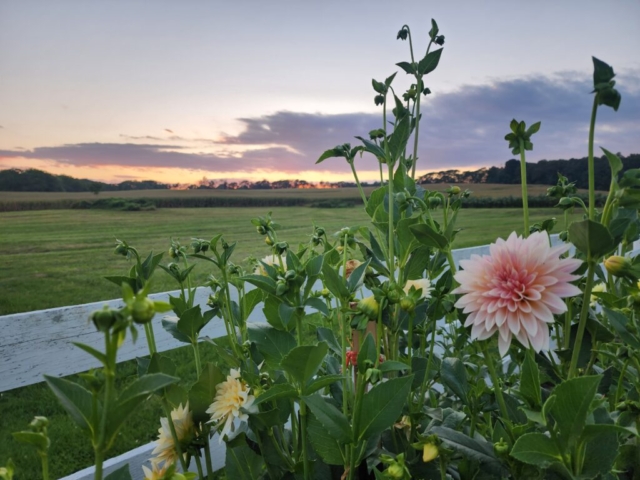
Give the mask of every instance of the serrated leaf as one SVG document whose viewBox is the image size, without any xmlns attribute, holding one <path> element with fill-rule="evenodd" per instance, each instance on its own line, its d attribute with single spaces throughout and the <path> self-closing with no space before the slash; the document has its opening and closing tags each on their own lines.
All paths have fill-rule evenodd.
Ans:
<svg viewBox="0 0 640 480">
<path fill-rule="evenodd" d="M 539 373 L 538 367 L 532 355 L 528 351 L 527 353 L 522 368 L 520 379 L 520 393 L 532 407 L 541 407 L 541 393 Z"/>
<path fill-rule="evenodd" d="M 274 295 L 276 294 L 276 283 L 273 279 L 269 277 L 264 275 L 259 275 L 251 274 L 239 278 L 259 288 L 269 294 Z"/>
<path fill-rule="evenodd" d="M 542 468 L 546 468 L 555 463 L 562 463 L 562 452 L 559 451 L 552 439 L 541 433 L 529 433 L 519 437 L 509 455 L 524 463 L 538 466 Z"/>
<path fill-rule="evenodd" d="M 387 428 L 392 426 L 401 414 L 409 392 L 413 378 L 413 375 L 396 378 L 377 384 L 368 392 L 364 396 L 362 400 L 362 416 L 356 432 L 358 440 L 373 437 L 381 433 Z"/>
<path fill-rule="evenodd" d="M 344 465 L 345 461 L 344 454 L 340 444 L 321 423 L 313 414 L 308 416 L 308 424 L 307 426 L 309 439 L 315 451 L 327 465 Z"/>
<path fill-rule="evenodd" d="M 443 384 L 447 387 L 466 404 L 468 403 L 469 383 L 468 385 L 466 370 L 462 361 L 457 358 L 446 358 L 442 360 L 441 369 L 441 379 Z"/>
<path fill-rule="evenodd" d="M 255 343 L 259 351 L 263 356 L 268 364 L 274 367 L 278 367 L 283 358 L 297 345 L 296 341 L 293 335 L 285 331 L 279 330 L 267 325 L 255 324 L 257 325 L 250 325 L 248 329 L 248 337 L 251 342 Z"/>
<path fill-rule="evenodd" d="M 91 432 L 94 428 L 91 423 L 93 398 L 90 392 L 74 382 L 60 378 L 52 377 L 44 375 L 45 380 L 62 405 L 79 427 L 87 432 Z"/>
<path fill-rule="evenodd" d="M 272 386 L 258 397 L 257 397 L 253 405 L 258 405 L 265 402 L 269 401 L 273 401 L 282 398 L 290 398 L 297 397 L 298 393 L 296 389 L 292 385 L 288 384 L 277 384 Z"/>
<path fill-rule="evenodd" d="M 346 299 L 350 297 L 350 293 L 348 289 L 345 281 L 336 271 L 333 267 L 327 263 L 324 263 L 322 269 L 325 284 L 328 290 L 338 299 Z"/>
<path fill-rule="evenodd" d="M 346 444 L 353 441 L 353 436 L 351 427 L 348 420 L 341 411 L 331 404 L 326 401 L 319 395 L 304 396 L 303 399 L 306 404 L 315 417 L 325 428 L 331 437 L 341 444 Z"/>
<path fill-rule="evenodd" d="M 442 235 L 426 224 L 420 224 L 416 225 L 413 225 L 409 227 L 418 242 L 429 247 L 441 250 L 445 249 L 447 247 L 448 243 L 447 239 Z"/>
<path fill-rule="evenodd" d="M 236 480 L 258 480 L 262 475 L 265 468 L 264 461 L 261 456 L 257 454 L 246 445 L 244 438 L 241 444 L 232 448 L 227 447 L 225 459 L 225 468 L 227 477 Z"/>
<path fill-rule="evenodd" d="M 315 375 L 322 364 L 328 351 L 328 345 L 324 341 L 315 346 L 299 346 L 291 350 L 281 361 L 281 367 L 302 387 Z"/>
<path fill-rule="evenodd" d="M 596 259 L 612 250 L 615 247 L 613 238 L 606 226 L 591 220 L 587 219 L 582 221 L 572 223 L 569 228 L 570 241 L 575 245 L 577 249 L 592 259 Z"/>
<path fill-rule="evenodd" d="M 310 395 L 321 389 L 341 380 L 344 378 L 342 374 L 331 374 L 329 375 L 324 375 L 312 381 L 304 388 L 303 393 L 306 395 Z"/>
</svg>

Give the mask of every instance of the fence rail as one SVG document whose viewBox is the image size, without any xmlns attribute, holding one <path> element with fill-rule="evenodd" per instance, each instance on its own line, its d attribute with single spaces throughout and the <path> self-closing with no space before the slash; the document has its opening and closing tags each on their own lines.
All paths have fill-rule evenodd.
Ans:
<svg viewBox="0 0 640 480">
<path fill-rule="evenodd" d="M 0 329 L 3 333 L 0 337 L 0 392 L 30 385 L 41 382 L 43 374 L 54 376 L 65 376 L 81 372 L 100 365 L 95 359 L 74 346 L 71 342 L 81 342 L 100 350 L 103 346 L 103 334 L 97 331 L 88 319 L 91 313 L 106 304 L 114 308 L 122 307 L 122 300 L 107 301 L 8 315 L 0 317 Z M 149 443 L 105 462 L 105 475 L 129 462 L 133 480 L 143 480 L 141 467 L 150 457 L 155 443 Z M 175 339 L 161 327 L 161 315 L 157 315 L 153 321 L 158 352 L 174 349 L 185 345 Z M 118 352 L 118 362 L 148 355 L 148 350 L 143 339 L 134 344 L 129 338 Z M 485 255 L 489 253 L 489 245 L 454 250 L 452 254 L 456 264 L 474 254 Z M 213 320 L 203 330 L 201 335 L 215 338 L 226 334 L 223 323 Z M 224 466 L 225 448 L 215 439 L 211 442 L 214 465 Z M 64 480 L 90 480 L 93 476 L 93 466 L 67 476 Z M 208 296 L 208 288 L 197 288 L 195 303 L 205 307 Z M 265 320 L 260 309 L 255 309 L 247 321 L 262 324 Z M 178 291 L 150 295 L 151 298 L 168 301 L 169 295 L 178 296 Z M 560 242 L 555 234 L 552 238 L 553 245 Z"/>
</svg>

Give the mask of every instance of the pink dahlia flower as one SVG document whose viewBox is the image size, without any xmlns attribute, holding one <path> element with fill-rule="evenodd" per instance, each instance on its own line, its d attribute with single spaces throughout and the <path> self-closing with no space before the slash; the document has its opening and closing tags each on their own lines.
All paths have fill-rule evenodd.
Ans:
<svg viewBox="0 0 640 480">
<path fill-rule="evenodd" d="M 535 232 L 527 238 L 518 237 L 514 231 L 507 240 L 498 239 L 496 243 L 490 245 L 490 256 L 472 255 L 470 259 L 460 261 L 461 270 L 454 277 L 460 285 L 452 292 L 462 295 L 454 305 L 469 314 L 464 326 L 472 326 L 471 339 L 485 340 L 498 331 L 500 356 L 507 354 L 513 335 L 527 348 L 531 345 L 536 352 L 549 349 L 549 324 L 554 321 L 553 315 L 563 313 L 568 309 L 561 298 L 574 296 L 581 293 L 580 289 L 569 283 L 580 277 L 572 274 L 581 264 L 580 260 L 570 258 L 560 259 L 560 255 L 570 249 L 569 244 L 550 248 L 547 233 Z"/>
</svg>

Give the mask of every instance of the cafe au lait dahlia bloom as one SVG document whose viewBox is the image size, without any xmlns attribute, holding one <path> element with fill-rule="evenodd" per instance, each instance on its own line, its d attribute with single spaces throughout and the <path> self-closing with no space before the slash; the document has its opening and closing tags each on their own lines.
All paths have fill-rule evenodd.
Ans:
<svg viewBox="0 0 640 480">
<path fill-rule="evenodd" d="M 159 435 L 156 446 L 151 454 L 157 455 L 152 461 L 153 465 L 161 462 L 165 462 L 165 466 L 173 463 L 178 460 L 178 454 L 174 442 L 170 426 L 166 417 L 161 417 L 161 427 L 158 431 Z M 171 416 L 176 433 L 179 442 L 186 443 L 193 434 L 195 429 L 193 420 L 192 413 L 189 409 L 188 401 L 183 408 L 181 403 L 176 409 L 171 410 Z"/>
<path fill-rule="evenodd" d="M 416 291 L 421 289 L 421 299 L 429 299 L 431 296 L 431 292 L 433 288 L 429 279 L 423 278 L 424 279 L 410 280 L 407 281 L 403 290 L 407 295 L 413 286 Z"/>
<path fill-rule="evenodd" d="M 253 411 L 252 407 L 255 400 L 254 396 L 249 394 L 250 389 L 247 384 L 240 379 L 240 370 L 231 369 L 226 381 L 222 382 L 216 386 L 216 393 L 214 401 L 206 412 L 211 415 L 210 423 L 216 424 L 216 428 L 222 424 L 225 424 L 220 435 L 220 444 L 222 441 L 223 437 L 233 431 L 233 423 L 236 418 L 242 421 L 248 421 L 248 414 L 241 412 L 241 408 L 247 411 Z"/>
<path fill-rule="evenodd" d="M 470 259 L 460 261 L 461 270 L 453 276 L 460 285 L 451 293 L 462 294 L 455 305 L 468 315 L 464 326 L 471 326 L 471 338 L 482 340 L 489 338 L 497 331 L 499 335 L 499 349 L 501 357 L 507 353 L 513 336 L 525 347 L 532 346 L 536 352 L 549 349 L 549 324 L 554 321 L 553 315 L 563 313 L 568 309 L 562 298 L 579 295 L 582 291 L 570 283 L 580 277 L 572 274 L 581 264 L 581 260 L 558 257 L 569 249 L 569 245 L 550 247 L 547 233 L 535 232 L 525 239 L 514 232 L 506 240 L 498 239 L 496 243 L 490 245 L 490 255 L 472 255 Z"/>
</svg>

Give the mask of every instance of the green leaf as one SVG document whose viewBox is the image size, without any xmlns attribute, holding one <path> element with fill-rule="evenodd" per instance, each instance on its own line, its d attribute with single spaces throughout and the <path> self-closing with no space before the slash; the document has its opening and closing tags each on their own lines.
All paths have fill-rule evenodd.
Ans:
<svg viewBox="0 0 640 480">
<path fill-rule="evenodd" d="M 44 375 L 45 380 L 62 405 L 79 427 L 87 432 L 93 432 L 96 427 L 91 424 L 92 414 L 92 394 L 87 390 L 75 383 L 65 379 Z"/>
<path fill-rule="evenodd" d="M 181 342 L 186 343 L 191 343 L 191 339 L 186 335 L 179 330 L 177 324 L 180 318 L 174 317 L 167 317 L 162 319 L 162 325 L 164 329 L 176 339 Z"/>
<path fill-rule="evenodd" d="M 307 385 L 304 389 L 303 393 L 306 395 L 310 395 L 319 390 L 336 382 L 341 381 L 344 377 L 340 374 L 332 374 L 330 375 L 324 375 L 314 380 Z"/>
<path fill-rule="evenodd" d="M 298 393 L 296 389 L 292 385 L 282 383 L 284 384 L 277 384 L 272 386 L 258 397 L 257 397 L 253 405 L 258 405 L 265 402 L 270 401 L 276 400 L 282 398 L 288 398 L 297 397 Z"/>
<path fill-rule="evenodd" d="M 309 297 L 305 302 L 305 306 L 309 306 L 309 307 L 313 308 L 321 313 L 326 317 L 330 317 L 330 312 L 325 301 L 319 298 L 315 297 Z"/>
<path fill-rule="evenodd" d="M 328 351 L 328 347 L 327 343 L 323 342 L 315 346 L 299 346 L 291 350 L 281 361 L 281 366 L 286 372 L 290 374 L 293 379 L 297 381 L 300 386 L 303 386 L 315 375 L 322 364 Z"/>
<path fill-rule="evenodd" d="M 613 238 L 606 226 L 591 220 L 587 219 L 582 221 L 572 223 L 569 228 L 570 241 L 576 246 L 576 248 L 592 259 L 596 259 L 610 251 L 615 247 Z"/>
<path fill-rule="evenodd" d="M 626 327 L 629 321 L 629 320 L 625 315 L 618 311 L 603 307 L 603 310 L 609 322 L 618 334 L 623 342 L 631 346 L 636 349 L 640 349 L 640 342 Z"/>
<path fill-rule="evenodd" d="M 546 468 L 555 463 L 563 464 L 562 453 L 558 449 L 552 439 L 541 433 L 529 433 L 519 437 L 509 455 L 524 463 L 538 466 L 541 468 Z"/>
<path fill-rule="evenodd" d="M 411 231 L 419 242 L 424 245 L 441 250 L 445 250 L 448 245 L 447 239 L 429 226 L 425 224 L 420 224 L 416 225 L 413 225 L 409 227 Z"/>
<path fill-rule="evenodd" d="M 322 270 L 324 258 L 324 255 L 316 255 L 308 260 L 305 266 L 305 271 L 308 276 L 312 277 L 316 276 L 320 274 Z"/>
<path fill-rule="evenodd" d="M 405 115 L 399 122 L 389 139 L 389 150 L 392 162 L 397 161 L 403 153 L 410 135 L 411 133 L 411 128 L 409 115 Z"/>
<path fill-rule="evenodd" d="M 446 427 L 436 426 L 429 431 L 436 434 L 440 440 L 442 440 L 446 446 L 472 460 L 483 464 L 488 471 L 494 474 L 494 478 L 500 478 L 508 476 L 498 460 L 495 456 L 493 449 L 493 445 L 487 442 L 474 439 L 462 433 Z"/>
<path fill-rule="evenodd" d="M 318 340 L 322 342 L 326 342 L 331 350 L 336 354 L 341 355 L 341 347 L 334 333 L 331 329 L 323 327 L 318 327 L 316 332 Z"/>
<path fill-rule="evenodd" d="M 447 387 L 466 404 L 468 404 L 469 383 L 468 385 L 466 370 L 462 361 L 457 358 L 446 358 L 442 360 L 441 371 L 441 379 L 443 384 Z"/>
<path fill-rule="evenodd" d="M 191 343 L 197 342 L 201 330 L 208 322 L 202 314 L 200 306 L 198 305 L 184 311 L 180 317 L 176 325 L 177 329 L 189 339 Z"/>
<path fill-rule="evenodd" d="M 364 278 L 366 274 L 366 270 L 370 263 L 370 260 L 367 260 L 353 270 L 351 274 L 347 280 L 347 288 L 351 293 L 355 293 L 358 288 L 363 284 Z"/>
<path fill-rule="evenodd" d="M 437 50 L 430 52 L 419 62 L 418 67 L 418 73 L 421 75 L 426 75 L 435 69 L 439 63 L 443 48 Z"/>
<path fill-rule="evenodd" d="M 541 407 L 542 398 L 541 397 L 541 393 L 539 373 L 538 367 L 532 355 L 528 351 L 527 353 L 522 368 L 520 380 L 520 393 L 532 407 Z"/>
<path fill-rule="evenodd" d="M 384 150 L 380 147 L 374 143 L 368 140 L 358 136 L 356 136 L 364 145 L 365 151 L 366 151 L 372 154 L 382 161 L 386 161 L 386 155 Z"/>
<path fill-rule="evenodd" d="M 416 71 L 413 64 L 406 62 L 400 62 L 396 64 L 396 65 L 403 69 L 407 74 L 415 75 Z"/>
<path fill-rule="evenodd" d="M 308 430 L 308 437 L 315 451 L 327 465 L 344 465 L 345 461 L 344 455 L 340 444 L 313 414 L 309 414 L 308 417 L 307 432 Z"/>
<path fill-rule="evenodd" d="M 439 32 L 439 28 L 436 21 L 433 19 L 431 19 L 431 28 L 429 32 L 429 36 L 431 40 L 435 40 L 435 38 L 438 34 Z"/>
<path fill-rule="evenodd" d="M 365 394 L 362 400 L 362 417 L 356 432 L 358 440 L 378 435 L 387 428 L 393 425 L 401 414 L 410 390 L 413 375 L 396 378 L 378 384 Z"/>
<path fill-rule="evenodd" d="M 326 401 L 320 395 L 304 396 L 303 398 L 304 402 L 316 418 L 323 426 L 327 431 L 331 437 L 341 444 L 346 444 L 353 441 L 353 436 L 349 420 L 345 417 L 343 413 L 334 406 Z"/>
<path fill-rule="evenodd" d="M 21 443 L 34 446 L 38 450 L 44 452 L 48 450 L 50 442 L 49 440 L 43 433 L 27 431 L 21 431 L 12 433 L 13 438 L 18 442 Z"/>
<path fill-rule="evenodd" d="M 618 432 L 612 429 L 599 428 L 598 433 L 593 432 L 586 446 L 583 458 L 584 460 L 581 473 L 583 478 L 603 478 L 599 475 L 605 475 L 611 471 L 619 451 Z M 616 427 L 613 425 L 589 425 L 584 429 L 586 430 L 590 427 Z"/>
<path fill-rule="evenodd" d="M 263 301 L 263 292 L 259 289 L 255 289 L 247 292 L 243 295 L 242 300 L 242 310 L 243 316 L 242 320 L 245 321 L 247 320 L 251 313 L 258 304 Z"/>
<path fill-rule="evenodd" d="M 336 157 L 340 157 L 344 155 L 338 154 L 337 155 L 335 149 L 331 148 L 333 149 L 326 150 L 319 158 L 315 163 L 318 164 L 329 158 Z"/>
<path fill-rule="evenodd" d="M 602 376 L 585 376 L 565 381 L 556 387 L 553 392 L 556 399 L 548 412 L 554 419 L 559 430 L 558 439 L 560 444 L 568 449 L 575 445 L 580 437 L 585 426 L 590 405 L 595 395 Z"/>
<path fill-rule="evenodd" d="M 234 442 L 240 445 L 232 448 L 228 445 L 226 450 L 225 467 L 227 478 L 238 480 L 256 480 L 260 479 L 265 468 L 264 460 L 257 454 L 247 446 L 246 441 L 243 437 L 242 440 L 235 439 Z"/>
<path fill-rule="evenodd" d="M 179 378 L 160 373 L 154 373 L 150 374 L 147 374 L 137 379 L 124 390 L 120 395 L 118 399 L 118 405 L 121 406 L 127 405 L 131 402 L 141 398 L 145 399 L 150 395 L 155 392 L 172 384 L 179 382 Z"/>
<path fill-rule="evenodd" d="M 107 363 L 107 359 L 106 355 L 90 346 L 77 342 L 71 342 L 76 346 L 94 357 L 104 365 Z"/>
<path fill-rule="evenodd" d="M 129 464 L 127 463 L 116 470 L 107 475 L 103 480 L 133 480 L 130 473 Z"/>
<path fill-rule="evenodd" d="M 367 333 L 364 339 L 359 346 L 354 346 L 354 348 L 357 348 L 357 367 L 359 373 L 365 373 L 366 370 L 370 365 L 375 363 L 376 359 L 376 346 L 375 341 L 371 333 Z M 366 365 L 368 361 L 369 365 Z"/>
<path fill-rule="evenodd" d="M 613 69 L 611 66 L 595 57 L 592 57 L 594 68 L 593 79 L 595 88 L 598 84 L 607 83 L 612 80 L 615 76 Z"/>
<path fill-rule="evenodd" d="M 219 368 L 212 363 L 207 363 L 203 369 L 196 383 L 194 383 L 189 391 L 189 404 L 193 415 L 193 419 L 196 424 L 206 422 L 210 420 L 210 415 L 205 412 L 213 402 L 216 394 L 216 386 L 225 380 L 225 376 Z"/>
<path fill-rule="evenodd" d="M 324 263 L 322 268 L 324 279 L 325 284 L 327 288 L 337 299 L 347 299 L 350 297 L 350 293 L 348 289 L 345 281 L 336 271 L 336 270 L 327 263 Z"/>
<path fill-rule="evenodd" d="M 276 283 L 273 279 L 269 277 L 264 275 L 259 275 L 251 274 L 239 278 L 259 288 L 269 294 L 274 295 L 276 294 Z"/>
<path fill-rule="evenodd" d="M 616 155 L 606 149 L 601 147 L 606 156 L 608 160 L 609 164 L 611 170 L 612 178 L 616 179 L 615 178 L 619 172 L 623 169 L 623 164 L 620 158 Z"/>
<path fill-rule="evenodd" d="M 402 362 L 398 361 L 386 360 L 380 364 L 378 368 L 381 372 L 403 371 L 409 369 L 408 365 Z"/>
<path fill-rule="evenodd" d="M 288 332 L 276 329 L 270 326 L 256 324 L 258 325 L 250 325 L 248 329 L 248 337 L 251 342 L 255 343 L 258 350 L 263 356 L 268 364 L 274 367 L 278 367 L 283 358 L 296 347 L 296 341 L 293 335 Z"/>
</svg>

